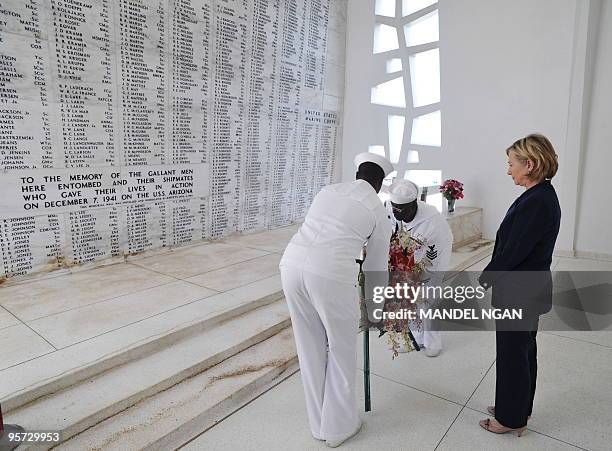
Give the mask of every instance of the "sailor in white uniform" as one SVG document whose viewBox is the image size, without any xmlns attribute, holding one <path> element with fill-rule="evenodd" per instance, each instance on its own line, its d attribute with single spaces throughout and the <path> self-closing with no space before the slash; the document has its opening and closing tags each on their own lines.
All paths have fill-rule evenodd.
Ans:
<svg viewBox="0 0 612 451">
<path fill-rule="evenodd" d="M 415 262 L 419 262 L 425 257 L 432 263 L 426 270 L 432 274 L 429 283 L 433 285 L 442 283 L 444 272 L 448 270 L 452 248 L 453 237 L 448 223 L 435 207 L 417 199 L 418 193 L 418 186 L 409 180 L 401 179 L 395 179 L 389 189 L 389 200 L 384 204 L 388 212 L 388 216 L 394 228 L 401 226 L 411 231 L 411 236 L 424 242 L 425 246 L 415 253 Z M 426 355 L 432 357 L 438 356 L 442 348 L 442 343 L 440 331 L 432 330 L 431 320 L 424 319 L 422 331 L 413 330 L 415 339 L 424 349 Z"/>
<path fill-rule="evenodd" d="M 356 286 L 358 271 L 357 259 L 363 247 L 367 242 L 367 256 L 363 269 L 369 271 L 387 271 L 389 246 L 392 229 L 385 208 L 377 195 L 386 176 L 394 170 L 392 164 L 384 157 L 366 152 L 355 157 L 355 164 L 358 169 L 355 181 L 326 186 L 315 196 L 303 223 L 286 248 L 280 263 L 282 283 L 292 322 L 301 372 L 311 433 L 317 440 L 325 440 L 328 446 L 335 447 L 359 432 L 362 424 L 357 412 L 355 392 L 356 362 L 356 336 L 358 331 L 360 310 L 358 292 Z"/>
</svg>

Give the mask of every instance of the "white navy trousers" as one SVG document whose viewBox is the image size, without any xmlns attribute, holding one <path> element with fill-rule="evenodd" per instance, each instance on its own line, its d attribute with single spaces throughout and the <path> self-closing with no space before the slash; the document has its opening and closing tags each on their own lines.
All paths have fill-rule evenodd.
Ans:
<svg viewBox="0 0 612 451">
<path fill-rule="evenodd" d="M 297 350 L 305 396 L 309 422 L 312 434 L 318 440 L 337 440 L 353 432 L 359 421 L 357 410 L 355 390 L 356 366 L 356 345 L 359 317 L 359 299 L 356 285 L 326 278 L 293 266 L 280 266 L 283 289 L 290 313 Z"/>
</svg>

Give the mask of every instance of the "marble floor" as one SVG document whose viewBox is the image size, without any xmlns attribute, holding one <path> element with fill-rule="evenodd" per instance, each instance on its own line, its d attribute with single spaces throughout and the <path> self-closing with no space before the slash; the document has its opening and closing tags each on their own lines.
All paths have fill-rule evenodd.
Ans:
<svg viewBox="0 0 612 451">
<path fill-rule="evenodd" d="M 420 353 L 403 354 L 393 361 L 384 341 L 371 336 L 372 412 L 363 412 L 363 373 L 359 370 L 357 376 L 360 411 L 365 425 L 360 434 L 344 444 L 342 449 L 353 450 L 387 449 L 392 450 L 569 450 L 573 449 L 610 450 L 612 445 L 612 393 L 609 382 L 612 371 L 612 332 L 590 332 L 540 333 L 538 337 L 539 355 L 539 379 L 534 411 L 528 432 L 519 438 L 514 435 L 496 435 L 486 432 L 478 426 L 478 420 L 486 418 L 486 406 L 493 403 L 495 372 L 495 340 L 493 332 L 443 332 L 444 350 L 437 358 L 429 358 Z M 185 450 L 234 450 L 237 446 L 245 450 L 306 450 L 327 449 L 324 443 L 314 440 L 309 433 L 299 371 L 185 446 Z M 555 257 L 554 266 L 576 270 L 609 270 L 610 263 L 591 260 Z M 468 270 L 481 270 L 490 258 L 486 258 L 471 266 Z"/>
<path fill-rule="evenodd" d="M 283 250 L 297 227 L 284 228 L 130 258 L 127 262 L 3 285 L 0 292 L 0 400 L 41 381 L 86 364 L 129 345 L 180 326 L 198 316 L 213 315 L 230 304 L 235 307 L 280 289 L 278 263 Z M 375 447 L 394 449 L 540 449 L 609 449 L 612 442 L 612 392 L 607 387 L 612 368 L 612 334 L 588 332 L 542 333 L 540 339 L 541 383 L 529 432 L 525 437 L 493 436 L 478 428 L 477 421 L 493 398 L 494 366 L 494 337 L 489 333 L 454 333 L 444 334 L 445 348 L 441 355 L 433 360 L 415 352 L 392 361 L 383 341 L 372 337 L 373 411 L 363 415 L 366 425 L 362 433 L 348 444 L 344 449 L 371 449 Z M 323 448 L 308 435 L 299 373 L 295 374 L 220 423 L 188 445 L 188 449 L 235 449 L 239 439 L 241 449 L 299 449 Z M 452 264 L 457 269 L 480 270 L 486 265 L 491 243 L 479 242 L 453 253 Z M 612 262 L 555 257 L 554 267 L 565 270 L 612 269 Z"/>
<path fill-rule="evenodd" d="M 230 237 L 224 241 L 198 244 L 161 252 L 130 257 L 127 262 L 85 269 L 78 268 L 72 273 L 47 273 L 36 279 L 4 284 L 0 288 L 0 400 L 18 388 L 49 375 L 49 368 L 56 368 L 58 374 L 103 356 L 128 345 L 177 326 L 180 321 L 218 309 L 229 297 L 243 299 L 256 296 L 258 290 L 262 293 L 281 290 L 278 264 L 283 251 L 298 225 L 268 231 Z M 482 242 L 453 255 L 453 265 L 473 262 L 489 252 L 490 242 Z M 29 374 L 25 380 L 21 374 Z"/>
<path fill-rule="evenodd" d="M 0 289 L 0 400 L 49 379 L 104 358 L 113 353 L 176 329 L 198 318 L 202 318 L 282 291 L 278 266 L 283 249 L 298 228 L 293 226 L 248 235 L 231 237 L 223 241 L 193 245 L 129 258 L 127 262 L 58 274 L 48 273 L 36 279 L 3 284 Z"/>
</svg>

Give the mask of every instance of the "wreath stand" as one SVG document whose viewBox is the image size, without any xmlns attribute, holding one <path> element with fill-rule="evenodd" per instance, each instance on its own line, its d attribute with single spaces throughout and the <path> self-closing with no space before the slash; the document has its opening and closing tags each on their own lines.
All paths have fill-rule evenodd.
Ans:
<svg viewBox="0 0 612 451">
<path fill-rule="evenodd" d="M 360 305 L 362 322 L 359 329 L 363 332 L 363 362 L 364 384 L 364 405 L 365 412 L 371 411 L 370 373 L 369 333 L 369 326 L 365 301 L 365 274 L 363 271 L 363 263 L 365 259 L 365 251 L 362 255 L 362 258 L 355 260 L 359 265 L 359 271 L 358 280 Z"/>
<path fill-rule="evenodd" d="M 364 408 L 365 412 L 371 412 L 370 367 L 370 352 L 369 348 L 370 326 L 365 299 L 365 274 L 363 270 L 363 265 L 365 258 L 365 249 L 356 261 L 359 265 L 358 283 L 359 289 L 359 297 L 361 316 L 359 331 L 363 333 L 363 368 L 364 378 L 363 382 L 364 388 Z M 407 331 L 416 351 L 421 351 L 410 330 Z"/>
</svg>

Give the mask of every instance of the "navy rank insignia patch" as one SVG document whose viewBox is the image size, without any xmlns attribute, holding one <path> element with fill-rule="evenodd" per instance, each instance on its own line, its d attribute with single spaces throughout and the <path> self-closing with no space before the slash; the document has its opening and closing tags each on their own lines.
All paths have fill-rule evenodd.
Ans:
<svg viewBox="0 0 612 451">
<path fill-rule="evenodd" d="M 436 249 L 435 248 L 435 244 L 429 246 L 428 247 L 427 245 L 428 249 L 426 253 L 427 258 L 432 261 L 436 258 L 438 254 Z"/>
</svg>

